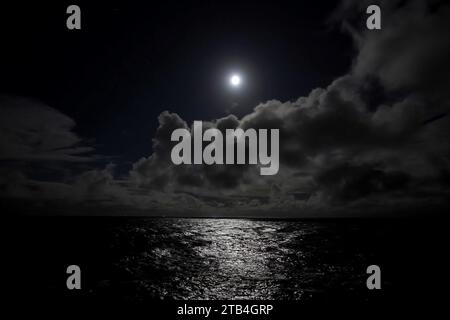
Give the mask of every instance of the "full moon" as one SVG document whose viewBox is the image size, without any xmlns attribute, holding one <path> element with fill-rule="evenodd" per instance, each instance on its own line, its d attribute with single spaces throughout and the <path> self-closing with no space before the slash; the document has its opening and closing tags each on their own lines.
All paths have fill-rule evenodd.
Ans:
<svg viewBox="0 0 450 320">
<path fill-rule="evenodd" d="M 235 74 L 230 77 L 230 84 L 235 87 L 239 86 L 241 83 L 241 77 L 239 75 Z"/>
</svg>

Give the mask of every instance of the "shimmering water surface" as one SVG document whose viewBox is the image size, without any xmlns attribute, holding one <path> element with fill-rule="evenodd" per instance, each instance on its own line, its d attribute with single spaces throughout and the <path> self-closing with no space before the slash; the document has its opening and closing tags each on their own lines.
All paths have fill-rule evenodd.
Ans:
<svg viewBox="0 0 450 320">
<path fill-rule="evenodd" d="M 265 299 L 306 300 L 339 291 L 355 295 L 365 287 L 365 269 L 376 254 L 376 238 L 384 235 L 377 230 L 369 232 L 358 223 L 349 223 L 306 221 L 283 221 L 232 219 L 186 219 L 161 218 L 157 219 L 135 219 L 111 225 L 103 235 L 108 247 L 101 260 L 102 270 L 90 280 L 91 292 L 95 295 L 113 295 L 136 301 L 148 299 Z"/>
<path fill-rule="evenodd" d="M 38 305 L 57 304 L 96 306 L 142 305 L 147 310 L 159 305 L 165 310 L 172 310 L 186 299 L 240 300 L 288 300 L 285 305 L 292 305 L 295 311 L 300 306 L 343 306 L 370 305 L 371 310 L 385 306 L 403 305 L 408 309 L 416 303 L 435 302 L 447 296 L 440 294 L 448 267 L 446 256 L 448 239 L 447 225 L 439 220 L 409 219 L 352 219 L 290 220 L 182 218 L 82 217 L 37 217 L 17 220 L 12 229 L 15 235 L 10 247 L 13 254 L 11 259 L 5 259 L 4 264 L 13 266 L 14 272 L 6 276 L 14 279 L 22 301 L 39 301 Z M 67 290 L 67 267 L 73 263 L 81 267 L 82 290 Z M 382 290 L 368 290 L 366 285 L 368 265 L 380 265 Z"/>
</svg>

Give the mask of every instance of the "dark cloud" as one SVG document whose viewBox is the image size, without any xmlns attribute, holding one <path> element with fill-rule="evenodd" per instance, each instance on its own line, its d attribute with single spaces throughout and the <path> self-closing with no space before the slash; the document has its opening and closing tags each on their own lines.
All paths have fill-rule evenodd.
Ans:
<svg viewBox="0 0 450 320">
<path fill-rule="evenodd" d="M 400 190 L 405 201 L 405 194 L 419 192 L 420 181 L 426 180 L 434 186 L 449 169 L 448 120 L 444 111 L 448 111 L 448 90 L 444 89 L 450 83 L 447 59 L 449 55 L 448 24 L 450 16 L 449 5 L 422 5 L 417 2 L 383 4 L 383 32 L 367 31 L 363 28 L 351 28 L 351 18 L 347 23 L 358 49 L 354 64 L 348 74 L 336 80 L 326 88 L 315 89 L 307 96 L 292 102 L 268 101 L 257 106 L 254 111 L 239 120 L 232 116 L 210 122 L 210 126 L 220 127 L 223 122 L 229 122 L 229 128 L 280 128 L 280 160 L 283 166 L 279 175 L 273 179 L 249 175 L 244 178 L 248 168 L 213 166 L 188 169 L 198 180 L 195 184 L 186 171 L 176 181 L 175 189 L 181 189 L 185 185 L 207 188 L 213 185 L 219 195 L 222 188 L 233 188 L 235 193 L 248 192 L 261 192 L 266 195 L 271 193 L 275 184 L 283 186 L 282 194 L 320 194 L 321 202 L 331 204 L 336 201 L 347 203 L 374 196 L 397 197 Z M 363 4 L 345 2 L 339 17 L 345 20 L 351 10 L 365 8 Z M 418 200 L 411 196 L 411 203 Z M 436 112 L 440 112 L 438 117 L 433 116 Z"/>
<path fill-rule="evenodd" d="M 165 111 L 159 117 L 159 125 L 153 143 L 153 154 L 147 158 L 143 158 L 134 164 L 130 176 L 133 181 L 140 187 L 170 191 L 177 191 L 188 190 L 192 191 L 191 188 L 200 188 L 208 190 L 208 188 L 230 189 L 239 186 L 244 179 L 249 166 L 241 165 L 233 165 L 229 166 L 217 165 L 181 165 L 177 166 L 172 163 L 170 155 L 173 147 L 177 142 L 171 142 L 171 133 L 176 129 L 181 128 L 192 130 L 177 114 Z M 223 132 L 227 129 L 235 129 L 239 124 L 239 120 L 233 115 L 228 116 L 211 122 L 203 122 L 203 130 L 210 128 L 217 128 Z"/>
<path fill-rule="evenodd" d="M 353 72 L 362 78 L 367 75 L 377 77 L 387 90 L 409 90 L 426 94 L 431 98 L 438 99 L 448 105 L 449 91 L 445 89 L 450 81 L 450 66 L 446 61 L 450 55 L 450 43 L 448 39 L 448 30 L 450 30 L 450 5 L 436 1 L 383 1 L 380 5 L 383 10 L 383 22 L 381 32 L 372 32 L 363 28 L 354 28 L 352 31 L 357 42 L 359 53 L 356 59 Z M 429 106 L 432 108 L 440 106 Z"/>
<path fill-rule="evenodd" d="M 177 143 L 171 142 L 171 134 L 175 129 L 188 127 L 185 121 L 181 119 L 178 115 L 173 113 L 165 112 L 161 113 L 158 119 L 160 124 L 153 139 L 153 154 L 147 158 L 142 158 L 134 164 L 130 174 L 131 179 L 139 186 L 149 188 L 164 189 L 169 186 L 174 177 L 170 166 L 171 162 L 170 154 L 172 147 Z"/>
<path fill-rule="evenodd" d="M 90 156 L 85 155 L 93 150 L 93 148 L 82 144 L 82 139 L 75 134 L 73 130 L 76 124 L 74 120 L 58 111 L 41 103 L 31 100 L 23 98 L 15 98 L 2 96 L 0 99 L 0 160 L 45 160 L 68 161 L 79 162 L 93 160 Z"/>
<path fill-rule="evenodd" d="M 377 168 L 377 166 L 366 163 L 360 166 L 345 164 L 325 170 L 319 173 L 315 180 L 318 184 L 318 188 L 333 196 L 333 199 L 344 201 L 349 201 L 367 197 L 373 194 L 392 192 L 399 190 L 405 190 L 410 179 L 410 175 L 404 172 L 398 171 L 385 171 L 381 168 Z"/>
</svg>

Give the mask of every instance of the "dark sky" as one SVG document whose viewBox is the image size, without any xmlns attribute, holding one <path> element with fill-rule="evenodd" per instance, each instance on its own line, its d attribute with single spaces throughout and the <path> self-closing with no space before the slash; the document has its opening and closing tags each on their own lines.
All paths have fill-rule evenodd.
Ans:
<svg viewBox="0 0 450 320">
<path fill-rule="evenodd" d="M 164 1 L 155 3 L 138 1 L 79 2 L 82 13 L 82 31 L 69 31 L 66 27 L 66 7 L 73 2 L 20 4 L 2 11 L 3 29 L 7 36 L 3 50 L 1 86 L 3 92 L 16 95 L 35 98 L 73 118 L 77 124 L 77 132 L 86 138 L 95 138 L 98 152 L 119 157 L 125 163 L 146 155 L 151 149 L 151 137 L 156 130 L 158 114 L 167 109 L 177 113 L 189 122 L 194 120 L 216 118 L 226 115 L 232 105 L 239 105 L 232 111 L 240 116 L 249 112 L 259 103 L 270 99 L 289 100 L 308 93 L 313 88 L 326 85 L 337 76 L 347 71 L 351 62 L 352 43 L 349 37 L 327 23 L 328 18 L 337 5 L 334 1 L 309 2 L 303 1 L 280 2 L 252 1 Z M 246 89 L 239 93 L 229 90 L 225 78 L 233 70 L 239 70 L 246 78 Z"/>
<path fill-rule="evenodd" d="M 450 191 L 450 63 L 450 4 L 437 0 L 376 0 L 382 11 L 382 30 L 367 30 L 365 9 L 374 1 L 164 1 L 160 3 L 123 1 L 80 1 L 82 30 L 66 29 L 66 7 L 74 2 L 17 2 L 0 6 L 0 197 L 22 213 L 99 214 L 255 215 L 277 217 L 404 215 L 445 211 L 449 207 Z M 232 128 L 280 129 L 280 170 L 275 176 L 261 176 L 256 165 L 174 165 L 170 159 L 171 133 L 177 128 L 189 128 L 195 119 L 221 130 Z M 240 90 L 232 90 L 227 82 L 230 74 L 236 71 L 242 74 L 244 82 Z"/>
</svg>

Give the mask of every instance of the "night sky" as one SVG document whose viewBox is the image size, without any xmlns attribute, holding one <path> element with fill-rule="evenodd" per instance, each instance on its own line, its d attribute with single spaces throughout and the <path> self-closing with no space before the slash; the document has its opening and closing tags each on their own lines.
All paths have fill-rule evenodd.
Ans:
<svg viewBox="0 0 450 320">
<path fill-rule="evenodd" d="M 126 1 L 76 2 L 81 8 L 81 30 L 68 30 L 66 8 L 73 2 L 18 4 L 1 7 L 0 100 L 0 196 L 11 208 L 25 214 L 40 214 L 44 211 L 59 214 L 172 214 L 294 216 L 396 215 L 440 211 L 447 207 L 450 186 L 449 105 L 450 7 L 442 1 L 378 1 L 382 10 L 382 30 L 367 30 L 365 26 L 367 3 L 359 1 L 223 1 L 165 1 L 157 4 Z M 194 120 L 207 121 L 212 128 L 280 128 L 280 173 L 272 177 L 260 177 L 252 166 L 174 166 L 170 161 L 170 132 L 176 128 L 190 126 Z M 245 82 L 238 91 L 229 87 L 228 76 L 236 71 L 243 75 Z M 20 204 L 30 203 L 25 213 Z"/>
<path fill-rule="evenodd" d="M 156 128 L 158 114 L 168 108 L 189 121 L 222 117 L 235 105 L 240 105 L 234 112 L 241 116 L 251 111 L 258 103 L 272 99 L 289 100 L 308 93 L 311 88 L 326 85 L 350 66 L 352 49 L 350 39 L 323 22 L 337 5 L 331 1 L 319 4 L 288 2 L 284 5 L 262 1 L 217 3 L 206 1 L 181 2 L 169 1 L 158 4 L 128 3 L 117 1 L 94 4 L 90 2 L 82 3 L 82 30 L 77 32 L 65 28 L 66 8 L 70 2 L 57 4 L 27 6 L 27 10 L 16 8 L 8 18 L 8 26 L 15 32 L 9 34 L 14 45 L 7 50 L 7 62 L 3 68 L 2 89 L 11 94 L 36 98 L 72 117 L 77 123 L 77 130 L 83 137 L 95 137 L 100 152 L 120 156 L 126 161 L 133 161 L 138 157 L 148 155 L 150 139 Z M 225 79 L 234 68 L 248 76 L 248 85 L 243 94 L 229 91 Z M 332 62 L 323 64 L 330 52 L 335 52 Z"/>
</svg>

